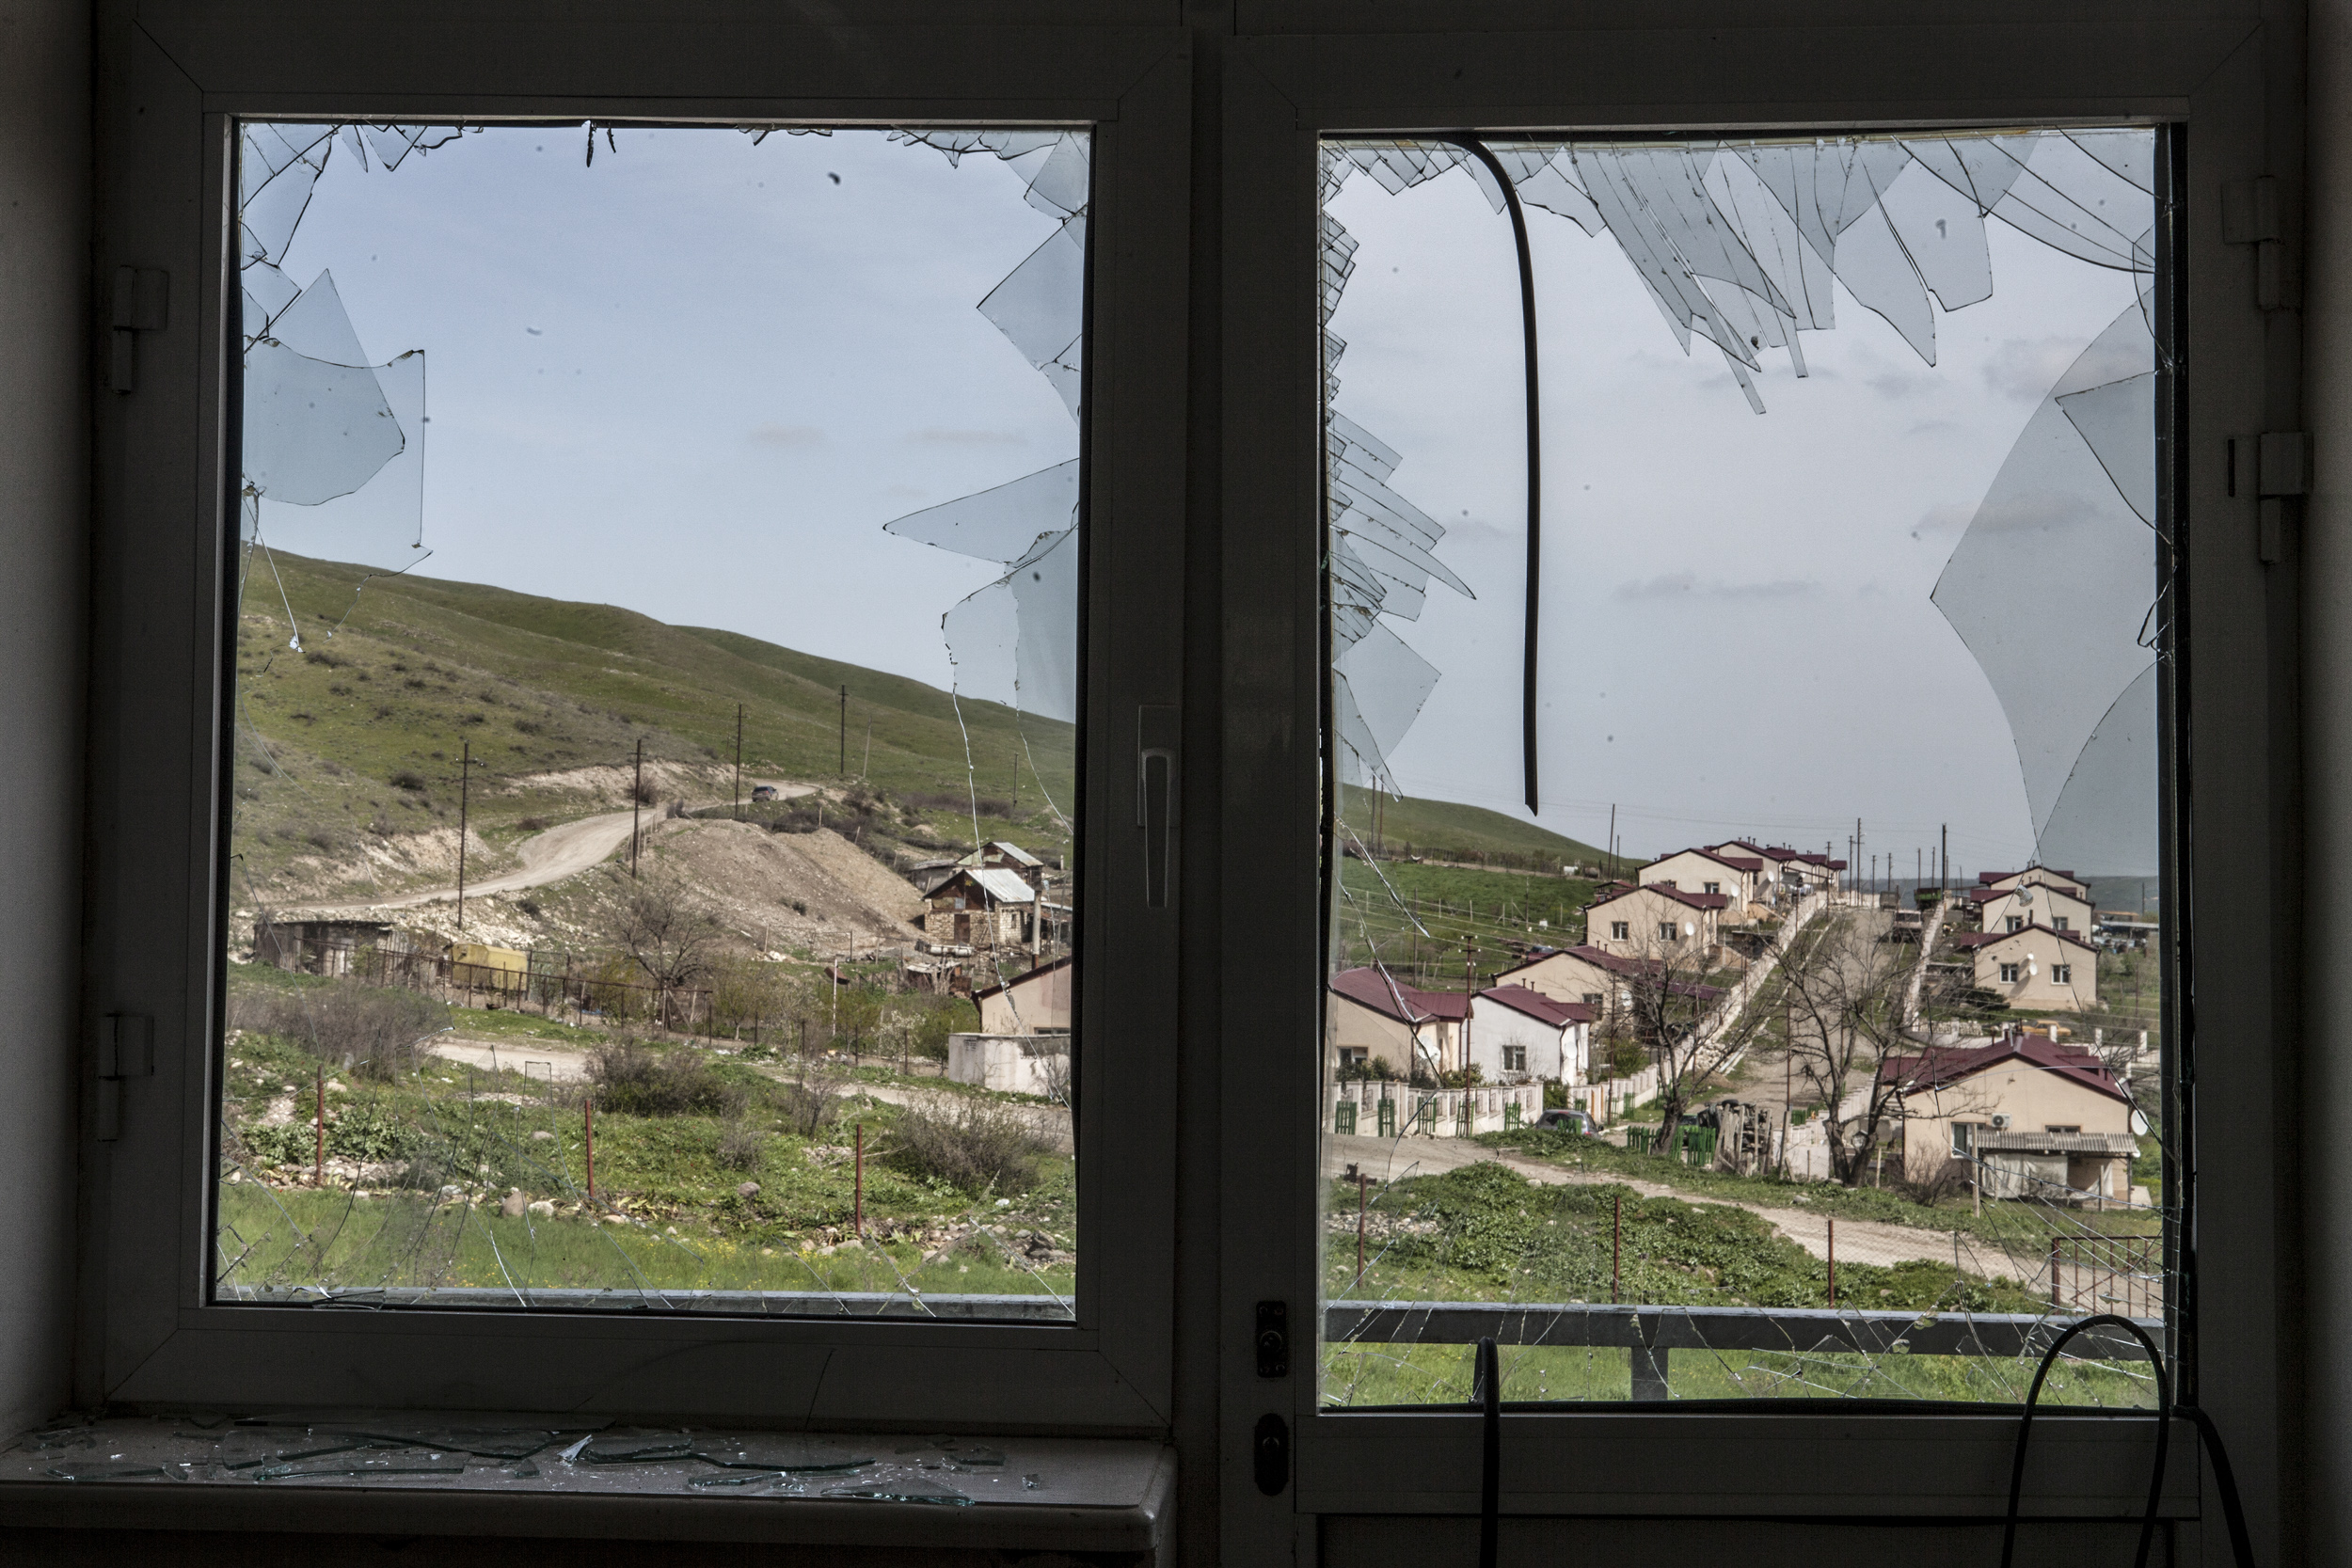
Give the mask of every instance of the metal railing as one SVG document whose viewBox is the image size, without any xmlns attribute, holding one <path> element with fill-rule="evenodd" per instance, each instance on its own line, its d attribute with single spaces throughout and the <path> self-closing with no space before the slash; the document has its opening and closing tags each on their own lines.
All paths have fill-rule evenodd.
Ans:
<svg viewBox="0 0 2352 1568">
<path fill-rule="evenodd" d="M 1324 1307 L 1326 1343 L 1469 1345 L 1487 1337 L 1511 1347 L 1619 1347 L 1632 1352 L 1632 1400 L 1665 1401 L 1671 1354 L 1674 1350 L 1979 1356 L 2010 1359 L 2038 1354 L 2075 1319 L 2058 1315 L 1567 1304 L 1332 1301 Z M 2075 1340 L 2084 1356 L 2106 1360 L 2145 1360 L 2137 1342 L 2121 1332 L 2092 1329 Z M 2137 1319 L 2159 1338 L 2165 1330 L 2161 1318 Z"/>
</svg>

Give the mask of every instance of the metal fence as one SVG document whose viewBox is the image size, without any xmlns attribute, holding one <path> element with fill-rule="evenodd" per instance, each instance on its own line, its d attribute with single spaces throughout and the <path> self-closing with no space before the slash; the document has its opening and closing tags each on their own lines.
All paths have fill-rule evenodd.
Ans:
<svg viewBox="0 0 2352 1568">
<path fill-rule="evenodd" d="M 362 984 L 410 989 L 455 1005 L 529 1009 L 575 1022 L 590 1017 L 642 1019 L 682 1033 L 707 1032 L 715 1023 L 711 993 L 706 989 L 661 986 L 617 976 L 615 959 L 538 949 L 522 950 L 522 966 L 455 959 L 447 950 L 310 937 L 279 927 L 256 932 L 256 959 L 286 971 L 353 979 Z"/>
<path fill-rule="evenodd" d="M 2089 1313 L 2113 1313 L 2136 1319 L 2161 1317 L 2164 1291 L 2160 1237 L 2052 1237 L 2050 1267 L 2050 1300 L 2054 1308 Z"/>
</svg>

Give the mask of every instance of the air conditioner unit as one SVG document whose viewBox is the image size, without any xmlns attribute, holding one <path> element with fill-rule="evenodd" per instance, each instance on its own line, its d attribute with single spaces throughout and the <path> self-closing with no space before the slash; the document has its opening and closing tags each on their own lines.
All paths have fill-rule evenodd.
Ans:
<svg viewBox="0 0 2352 1568">
<path fill-rule="evenodd" d="M 1996 1132 L 2005 1130 L 2009 1127 L 2010 1119 L 2006 1114 L 1995 1114 L 1989 1118 L 1991 1127 Z"/>
</svg>

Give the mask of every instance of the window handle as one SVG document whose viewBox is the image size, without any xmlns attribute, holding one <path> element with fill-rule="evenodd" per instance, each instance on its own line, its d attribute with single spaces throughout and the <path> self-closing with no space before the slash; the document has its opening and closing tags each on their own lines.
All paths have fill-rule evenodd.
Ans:
<svg viewBox="0 0 2352 1568">
<path fill-rule="evenodd" d="M 1136 790 L 1136 826 L 1145 835 L 1145 889 L 1147 908 L 1157 910 L 1168 908 L 1172 876 L 1172 847 L 1180 816 L 1180 793 L 1177 778 L 1177 748 L 1178 710 L 1172 705 L 1139 705 Z"/>
</svg>

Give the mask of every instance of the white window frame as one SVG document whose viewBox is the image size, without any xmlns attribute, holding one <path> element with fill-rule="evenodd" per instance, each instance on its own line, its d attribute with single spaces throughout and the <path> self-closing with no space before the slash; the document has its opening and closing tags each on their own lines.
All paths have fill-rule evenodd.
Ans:
<svg viewBox="0 0 2352 1568">
<path fill-rule="evenodd" d="M 1611 941 L 1629 941 L 1629 921 L 1613 921 L 1611 927 L 1612 934 Z"/>
<path fill-rule="evenodd" d="M 2016 983 L 2020 980 L 2022 973 L 2022 965 L 2014 962 L 2002 962 L 1998 967 L 2000 983 L 2009 984 Z"/>
<path fill-rule="evenodd" d="M 319 11 L 294 27 L 277 11 L 160 0 L 130 25 L 101 28 L 99 267 L 160 266 L 171 277 L 170 330 L 142 335 L 135 395 L 96 394 L 101 476 L 93 546 L 94 645 L 121 653 L 94 663 L 87 918 L 90 1008 L 152 1019 L 156 1071 L 123 1086 L 120 1139 L 100 1143 L 88 1114 L 76 1395 L 82 1404 L 371 1405 L 635 1412 L 755 1426 L 827 1421 L 1164 1433 L 1172 1409 L 1174 1141 L 1180 895 L 1148 908 L 1135 806 L 1142 744 L 1170 746 L 1183 691 L 1187 164 L 1192 95 L 1186 34 L 1155 26 L 831 28 L 763 21 L 696 26 L 653 12 L 566 20 L 567 49 L 549 51 L 544 20 L 426 8 L 399 18 Z M 358 1312 L 209 1303 L 211 1129 L 227 895 L 216 847 L 227 822 L 222 695 L 233 665 L 223 606 L 235 531 L 233 434 L 224 427 L 236 312 L 230 172 L 236 118 L 551 122 L 1086 125 L 1094 135 L 1081 780 L 1083 995 L 1075 1323 L 424 1310 Z"/>
<path fill-rule="evenodd" d="M 1249 1296 L 1318 1302 L 1313 1063 L 1321 933 L 1316 886 L 1303 855 L 1322 813 L 1314 716 L 1321 685 L 1313 562 L 1321 542 L 1316 156 L 1323 135 L 1519 129 L 1607 134 L 2141 121 L 2179 125 L 2187 152 L 2178 271 L 2200 290 L 2196 318 L 2175 305 L 2188 372 L 2168 404 L 2197 444 L 2170 446 L 2167 495 L 2182 531 L 2175 624 L 2225 649 L 2243 637 L 2262 657 L 2194 659 L 2194 639 L 2162 671 L 2165 712 L 2195 715 L 2202 791 L 2192 791 L 2184 739 L 2169 728 L 2161 789 L 2169 942 L 2196 975 L 2197 1015 L 2176 1010 L 2171 1071 L 2194 1058 L 2196 1016 L 2253 1018 L 2203 1070 L 2172 1134 L 2199 1162 L 2177 1176 L 2207 1220 L 2177 1240 L 2199 1317 L 2184 1384 L 2263 1455 L 2252 1507 L 2280 1539 L 2288 1399 L 2267 1325 L 2294 1299 L 2271 1206 L 2287 1179 L 2272 1130 L 2285 1125 L 2268 978 L 2293 963 L 2292 901 L 2265 868 L 2291 851 L 2257 792 L 2292 777 L 2292 702 L 2265 713 L 2295 653 L 2265 622 L 2252 507 L 2227 495 L 2219 433 L 2294 415 L 2291 371 L 2266 370 L 2249 254 L 2220 239 L 2221 184 L 2299 156 L 2300 142 L 2265 141 L 2265 70 L 2287 97 L 2301 56 L 2251 16 L 2212 21 L 2171 0 L 2134 23 L 2016 15 L 1983 3 L 1850 23 L 1729 24 L 1732 13 L 1698 5 L 1638 28 L 1562 26 L 1548 8 L 1496 0 L 1452 23 L 1433 6 L 1275 8 L 1283 24 L 1232 43 L 1225 56 L 1224 615 L 1249 629 L 1249 675 L 1225 690 L 1224 861 L 1268 895 L 1248 919 L 1226 918 L 1222 962 L 1227 1184 L 1248 1193 L 1253 1222 L 1230 1232 L 1222 1253 L 1227 1322 Z M 1511 1514 L 1998 1517 L 2015 1422 L 2010 1412 L 1828 1411 L 1804 1420 L 1751 1406 L 1690 1412 L 1532 1411 L 1504 1416 L 1503 1509 Z M 1296 1497 L 1226 1491 L 1221 1541 L 1230 1560 L 1288 1551 L 1298 1514 L 1321 1514 L 1327 1544 L 1335 1515 L 1475 1513 L 1479 1426 L 1466 1412 L 1324 1412 L 1303 1348 L 1285 1389 L 1255 1384 L 1239 1355 L 1225 1361 L 1220 1450 L 1239 1454 L 1262 1413 L 1281 1412 L 1296 1435 Z M 2071 1415 L 2034 1430 L 2066 1433 L 2039 1515 L 2129 1519 L 2145 1497 L 2145 1432 L 2120 1419 Z M 2163 1508 L 2191 1541 L 2218 1509 L 2191 1462 L 2170 1472 Z M 2206 837 L 2226 849 L 2200 862 L 2187 847 Z"/>
</svg>

